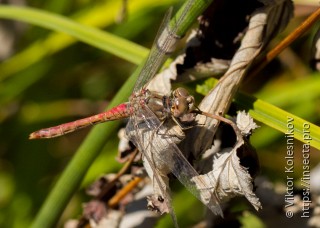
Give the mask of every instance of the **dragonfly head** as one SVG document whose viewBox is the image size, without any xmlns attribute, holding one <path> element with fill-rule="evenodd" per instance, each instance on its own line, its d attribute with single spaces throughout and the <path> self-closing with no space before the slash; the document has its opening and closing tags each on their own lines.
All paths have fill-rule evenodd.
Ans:
<svg viewBox="0 0 320 228">
<path fill-rule="evenodd" d="M 177 89 L 173 91 L 173 100 L 171 108 L 171 112 L 173 116 L 177 118 L 181 117 L 186 114 L 191 112 L 195 107 L 194 103 L 195 103 L 193 95 L 192 97 L 187 90 L 183 88 L 177 88 Z"/>
</svg>

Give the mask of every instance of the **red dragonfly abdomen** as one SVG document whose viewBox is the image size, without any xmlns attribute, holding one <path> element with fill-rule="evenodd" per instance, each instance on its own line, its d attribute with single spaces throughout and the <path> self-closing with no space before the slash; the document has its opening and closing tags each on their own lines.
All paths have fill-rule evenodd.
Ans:
<svg viewBox="0 0 320 228">
<path fill-rule="evenodd" d="M 130 116 L 129 106 L 128 103 L 123 103 L 105 112 L 97 114 L 96 115 L 81 119 L 71 122 L 52 127 L 39 130 L 30 134 L 29 139 L 51 138 L 60 136 L 77 130 L 82 128 L 100 123 L 127 118 Z"/>
</svg>

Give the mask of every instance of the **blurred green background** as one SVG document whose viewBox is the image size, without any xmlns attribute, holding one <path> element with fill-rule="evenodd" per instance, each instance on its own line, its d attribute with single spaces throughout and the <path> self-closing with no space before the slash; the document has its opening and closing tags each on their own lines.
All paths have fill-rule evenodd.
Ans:
<svg viewBox="0 0 320 228">
<path fill-rule="evenodd" d="M 130 75 L 141 60 L 131 63 L 120 58 L 64 35 L 54 35 L 52 31 L 15 21 L 3 20 L 0 28 L 5 37 L 2 42 L 0 74 L 0 227 L 25 227 L 32 221 L 55 182 L 90 129 L 86 129 L 67 136 L 49 140 L 29 141 L 27 136 L 33 131 L 96 113 L 102 111 Z M 312 37 L 316 31 L 316 27 L 299 39 L 277 59 L 257 81 L 265 85 L 256 92 L 251 84 L 246 85 L 243 90 L 317 125 L 320 123 L 319 110 L 320 95 L 318 89 L 320 85 L 319 74 L 311 71 L 309 64 Z M 150 48 L 164 14 L 171 5 L 178 7 L 182 2 L 177 0 L 154 1 L 131 0 L 128 4 L 128 15 L 119 24 L 117 21 L 121 15 L 122 1 L 54 0 L 41 1 L 30 0 L 20 3 L 25 5 L 62 15 L 97 27 L 146 47 Z M 283 170 L 285 162 L 284 156 L 286 146 L 283 134 L 263 125 L 252 137 L 252 143 L 256 147 L 262 168 L 261 174 L 268 177 L 275 182 L 283 182 L 285 174 Z M 83 187 L 103 173 L 117 172 L 121 166 L 114 160 L 117 153 L 118 139 L 116 134 L 108 141 L 86 177 Z M 180 225 L 195 224 L 201 217 L 201 209 L 196 216 L 191 215 L 188 206 L 201 208 L 200 203 L 178 188 L 178 193 L 173 196 L 178 214 L 184 216 Z M 81 189 L 72 199 L 61 220 L 76 218 L 81 212 L 81 203 L 87 200 Z M 277 43 L 287 33 L 299 25 L 311 11 L 299 14 L 290 24 L 287 30 L 273 42 Z M 303 172 L 299 169 L 302 157 L 300 142 L 296 141 L 295 174 L 298 178 Z M 312 167 L 319 162 L 319 150 L 311 149 Z M 170 224 L 170 216 L 167 217 L 163 224 Z M 141 52 L 141 57 L 146 53 Z M 190 197 L 190 202 L 185 200 Z"/>
</svg>

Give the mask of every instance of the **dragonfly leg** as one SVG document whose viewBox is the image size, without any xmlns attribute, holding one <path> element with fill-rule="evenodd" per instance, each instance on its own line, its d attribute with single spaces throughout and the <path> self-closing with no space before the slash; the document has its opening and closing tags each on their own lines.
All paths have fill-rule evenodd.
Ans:
<svg viewBox="0 0 320 228">
<path fill-rule="evenodd" d="M 165 119 L 164 119 L 153 133 L 153 134 L 151 138 L 151 141 L 154 136 L 154 134 L 155 134 L 167 137 L 173 138 L 177 138 L 179 140 L 183 140 L 185 136 L 186 135 L 182 132 L 184 131 L 179 131 L 179 133 L 176 129 L 176 132 L 172 134 L 168 133 L 169 129 L 168 127 L 162 128 L 162 129 L 160 128 L 166 123 L 171 124 L 173 124 L 169 122 L 170 120 L 171 119 L 167 118 Z M 178 126 L 180 130 L 185 130 L 188 129 L 184 127 L 179 124 L 175 121 L 174 121 Z M 165 129 L 165 132 L 161 132 L 159 131 Z"/>
<path fill-rule="evenodd" d="M 238 142 L 239 141 L 243 139 L 243 137 L 241 131 L 235 123 L 229 119 L 226 118 L 220 115 L 222 114 L 221 111 L 218 115 L 216 114 L 215 114 L 204 112 L 197 108 L 198 109 L 193 111 L 193 112 L 199 114 L 215 119 L 219 121 L 221 121 L 231 126 L 233 129 L 237 137 Z"/>
<path fill-rule="evenodd" d="M 173 121 L 182 129 L 180 130 L 184 130 L 182 131 L 187 130 L 192 128 L 197 125 L 195 124 L 188 126 L 183 126 L 181 123 L 176 117 L 172 116 Z"/>
</svg>

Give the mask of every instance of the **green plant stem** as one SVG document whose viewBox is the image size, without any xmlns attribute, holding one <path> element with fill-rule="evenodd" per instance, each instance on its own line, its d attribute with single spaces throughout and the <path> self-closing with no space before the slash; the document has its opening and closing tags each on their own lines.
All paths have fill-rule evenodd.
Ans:
<svg viewBox="0 0 320 228">
<path fill-rule="evenodd" d="M 199 12 L 203 12 L 212 2 L 212 0 L 197 0 L 195 1 L 186 1 L 186 2 L 177 12 L 172 19 L 169 24 L 170 28 L 174 28 L 176 24 L 176 23 L 180 22 L 181 17 L 185 19 L 180 23 L 179 27 L 176 31 L 176 34 L 181 37 L 183 37 L 187 31 L 197 18 L 200 15 Z M 183 15 L 187 10 L 187 16 Z M 187 3 L 192 2 L 189 4 Z"/>
</svg>

